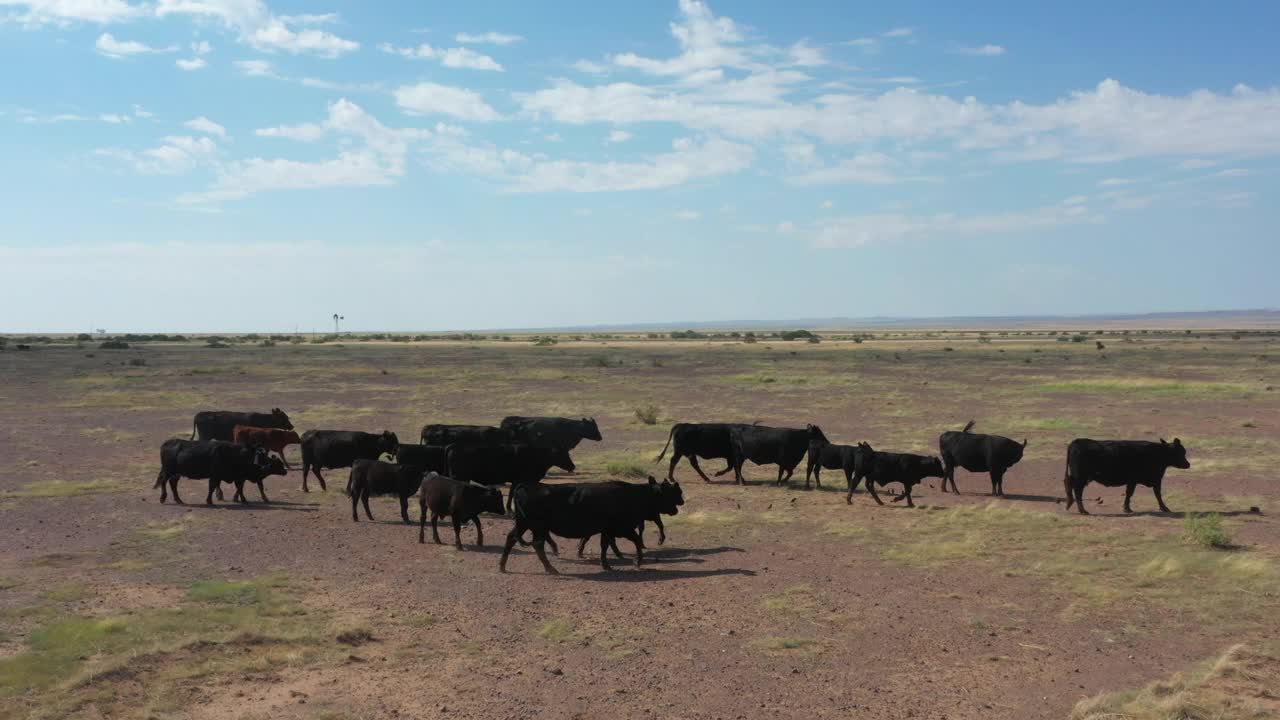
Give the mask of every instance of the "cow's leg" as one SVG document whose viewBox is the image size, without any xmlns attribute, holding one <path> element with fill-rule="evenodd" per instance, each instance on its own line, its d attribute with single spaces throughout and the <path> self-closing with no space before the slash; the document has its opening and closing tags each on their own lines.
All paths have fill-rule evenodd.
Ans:
<svg viewBox="0 0 1280 720">
<path fill-rule="evenodd" d="M 173 496 L 174 502 L 181 505 L 185 502 L 179 496 L 177 488 L 179 477 L 177 474 L 169 477 L 168 481 L 170 489 L 170 494 Z"/>
<path fill-rule="evenodd" d="M 551 548 L 553 553 L 558 557 L 559 555 L 558 545 L 550 535 L 551 534 L 547 534 L 545 541 Z"/>
<path fill-rule="evenodd" d="M 1163 501 L 1162 494 L 1162 481 L 1156 481 L 1152 487 L 1155 496 L 1157 500 L 1160 511 L 1166 513 L 1172 512 Z"/>
<path fill-rule="evenodd" d="M 219 501 L 224 501 L 225 499 L 221 486 L 219 482 L 216 491 L 216 496 Z"/>
<path fill-rule="evenodd" d="M 1136 483 L 1131 481 L 1126 486 L 1123 507 L 1123 511 L 1126 513 L 1132 513 L 1131 504 L 1131 498 L 1136 488 Z"/>
<path fill-rule="evenodd" d="M 319 481 L 322 491 L 327 491 L 327 486 L 325 481 L 321 474 L 319 466 L 315 466 L 313 469 L 316 479 Z"/>
<path fill-rule="evenodd" d="M 431 523 L 433 535 L 433 539 L 436 544 L 443 544 L 438 535 L 438 525 L 437 525 L 440 514 L 433 511 L 431 517 Z"/>
<path fill-rule="evenodd" d="M 427 504 L 424 502 L 420 502 L 419 543 L 424 545 L 425 541 L 425 532 L 427 509 Z"/>
<path fill-rule="evenodd" d="M 733 469 L 732 461 L 726 458 L 726 468 L 723 469 L 714 473 L 714 477 L 720 477 L 732 471 Z"/>
<path fill-rule="evenodd" d="M 508 493 L 506 510 L 507 514 L 513 514 L 513 505 L 515 490 L 516 488 L 515 484 L 512 484 L 510 492 Z"/>
<path fill-rule="evenodd" d="M 284 449 L 282 448 L 276 452 L 280 458 L 286 469 L 287 470 L 293 470 L 284 454 Z"/>
<path fill-rule="evenodd" d="M 915 484 L 909 484 L 905 486 L 905 498 L 907 502 L 907 506 L 913 508 L 915 507 L 912 498 L 912 491 Z"/>
<path fill-rule="evenodd" d="M 1089 514 L 1087 510 L 1084 507 L 1083 497 L 1084 483 L 1077 482 L 1073 488 L 1074 492 L 1075 502 L 1077 509 L 1080 514 Z"/>
<path fill-rule="evenodd" d="M 635 564 L 637 568 L 640 567 L 643 559 L 643 551 L 644 547 L 642 539 L 635 533 L 634 529 L 628 529 L 627 532 L 620 535 L 634 543 L 636 552 L 636 557 Z M 611 536 L 611 544 L 615 542 Z"/>
<path fill-rule="evenodd" d="M 695 455 L 689 455 L 688 458 L 690 464 L 697 473 L 704 481 L 708 483 L 712 482 L 708 476 L 704 473 L 699 464 Z M 717 478 L 720 474 L 722 473 L 717 473 Z"/>
<path fill-rule="evenodd" d="M 610 548 L 611 539 L 607 533 L 602 532 L 600 535 L 600 551 L 601 565 L 604 570 L 609 571 L 612 569 L 608 562 L 607 555 Z"/>
<path fill-rule="evenodd" d="M 814 468 L 814 482 L 816 487 L 821 488 L 820 473 L 822 468 L 821 464 L 817 464 Z M 808 489 L 808 486 L 806 482 L 806 489 Z"/>
<path fill-rule="evenodd" d="M 372 522 L 373 518 L 370 511 L 369 498 L 371 494 L 371 488 L 366 485 L 360 494 L 362 503 L 367 519 Z"/>
<path fill-rule="evenodd" d="M 660 546 L 664 544 L 666 538 L 664 525 L 659 516 L 655 515 L 652 519 L 659 531 L 659 544 Z"/>
<path fill-rule="evenodd" d="M 478 515 L 472 517 L 472 521 L 476 527 L 477 535 L 477 542 L 476 544 L 478 548 L 482 548 L 484 544 L 483 532 L 480 520 Z"/>
<path fill-rule="evenodd" d="M 745 485 L 745 480 L 743 477 L 741 470 L 742 466 L 745 462 L 745 459 L 734 461 L 733 466 L 735 479 L 735 483 L 742 485 Z"/>
<path fill-rule="evenodd" d="M 237 480 L 235 483 L 235 492 L 233 499 L 243 504 L 248 504 L 247 498 L 244 494 L 244 480 Z"/>
<path fill-rule="evenodd" d="M 786 475 L 785 480 L 789 483 L 794 473 L 796 465 L 786 468 Z"/>
<path fill-rule="evenodd" d="M 534 550 L 538 558 L 541 562 L 547 574 L 558 575 L 558 571 L 550 564 L 546 556 L 544 547 L 545 541 L 549 539 L 544 531 L 542 534 L 535 532 L 533 539 Z"/>
<path fill-rule="evenodd" d="M 518 540 L 519 535 L 524 532 L 517 522 L 509 532 L 506 540 L 504 544 L 504 548 L 500 558 L 499 571 L 505 573 L 506 571 L 506 565 L 511 550 Z M 433 513 L 433 531 L 435 517 Z"/>
<path fill-rule="evenodd" d="M 453 528 L 455 535 L 455 549 L 460 551 L 463 547 L 460 538 L 462 519 L 458 513 L 454 513 L 451 518 Z"/>
<path fill-rule="evenodd" d="M 355 489 L 350 494 L 352 516 L 353 522 L 358 522 L 358 507 L 359 497 L 361 493 L 361 489 Z"/>
<path fill-rule="evenodd" d="M 215 490 L 219 490 L 220 480 L 211 479 L 209 481 L 208 493 L 206 499 L 206 505 L 213 505 L 213 497 Z"/>
<path fill-rule="evenodd" d="M 270 502 L 265 493 L 264 482 L 260 480 L 256 482 L 263 503 L 266 504 Z"/>
<path fill-rule="evenodd" d="M 412 525 L 408 515 L 408 496 L 401 495 L 400 499 L 401 513 L 402 519 L 405 524 Z"/>
<path fill-rule="evenodd" d="M 781 464 L 779 464 L 778 469 L 776 484 L 777 486 L 781 486 L 785 480 L 783 478 L 785 470 Z"/>
<path fill-rule="evenodd" d="M 304 455 L 303 464 L 303 473 L 302 482 L 303 480 L 302 488 L 304 492 L 309 492 L 308 481 L 308 475 L 311 469 L 311 465 Z"/>
<path fill-rule="evenodd" d="M 806 490 L 810 489 L 810 478 L 814 468 L 814 462 L 811 460 L 806 463 L 805 488 Z"/>
<path fill-rule="evenodd" d="M 874 479 L 868 478 L 866 484 L 866 488 L 878 505 L 884 505 L 875 488 L 875 484 Z"/>
<path fill-rule="evenodd" d="M 626 556 L 619 550 L 616 544 L 616 538 L 612 538 L 610 542 L 610 546 L 613 552 L 617 558 L 621 560 L 625 560 Z"/>
<path fill-rule="evenodd" d="M 577 552 L 577 557 L 581 558 L 585 557 L 585 547 L 591 536 L 586 536 L 588 537 L 583 537 L 580 541 Z"/>
<path fill-rule="evenodd" d="M 667 479 L 674 482 L 674 470 L 681 457 L 680 453 L 675 452 L 672 457 L 669 464 Z"/>
</svg>

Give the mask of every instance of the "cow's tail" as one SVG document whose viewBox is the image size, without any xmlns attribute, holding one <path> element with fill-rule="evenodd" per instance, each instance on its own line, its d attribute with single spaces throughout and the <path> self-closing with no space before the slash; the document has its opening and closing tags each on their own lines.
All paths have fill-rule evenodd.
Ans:
<svg viewBox="0 0 1280 720">
<path fill-rule="evenodd" d="M 198 426 L 193 418 L 193 430 L 190 440 L 194 440 L 196 436 L 198 431 Z"/>
<path fill-rule="evenodd" d="M 153 486 L 153 489 L 159 488 L 163 485 L 165 478 L 165 473 L 163 467 L 162 467 L 158 474 L 157 478 Z"/>
<path fill-rule="evenodd" d="M 673 425 L 669 434 L 668 440 L 661 453 L 657 457 L 654 462 L 658 462 L 662 460 L 671 444 L 677 425 Z"/>
<path fill-rule="evenodd" d="M 971 429 L 975 426 L 977 420 L 971 419 L 964 427 L 961 432 L 964 433 L 969 433 Z"/>
<path fill-rule="evenodd" d="M 1066 507 L 1069 510 L 1072 506 L 1074 499 L 1070 479 L 1071 456 L 1070 447 L 1068 449 L 1066 462 L 1064 470 L 1064 477 L 1063 481 L 1067 504 Z"/>
</svg>

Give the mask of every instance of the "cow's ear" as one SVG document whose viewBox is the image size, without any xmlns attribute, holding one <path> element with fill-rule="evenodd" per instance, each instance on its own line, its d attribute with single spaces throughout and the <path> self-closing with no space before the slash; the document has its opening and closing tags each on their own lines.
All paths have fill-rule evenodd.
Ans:
<svg viewBox="0 0 1280 720">
<path fill-rule="evenodd" d="M 1181 447 L 1182 445 L 1180 438 L 1175 437 L 1173 444 L 1175 446 Z"/>
<path fill-rule="evenodd" d="M 1025 438 L 1024 439 L 1024 443 L 1023 441 L 1022 446 L 1024 449 L 1026 448 L 1028 444 L 1028 440 Z"/>
<path fill-rule="evenodd" d="M 1164 438 L 1163 437 L 1159 439 L 1161 443 L 1166 445 L 1168 444 Z"/>
<path fill-rule="evenodd" d="M 656 485 L 657 483 L 654 477 L 655 476 L 649 475 L 648 478 L 648 483 L 651 485 Z"/>
</svg>

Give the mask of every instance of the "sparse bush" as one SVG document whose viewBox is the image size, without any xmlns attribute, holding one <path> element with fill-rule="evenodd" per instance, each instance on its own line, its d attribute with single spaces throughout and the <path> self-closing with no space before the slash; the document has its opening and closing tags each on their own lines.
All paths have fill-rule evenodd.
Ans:
<svg viewBox="0 0 1280 720">
<path fill-rule="evenodd" d="M 120 340 L 116 340 L 106 340 L 99 344 L 98 349 L 103 350 L 125 350 L 130 348 L 129 343 Z"/>
<path fill-rule="evenodd" d="M 946 352 L 954 352 L 954 348 L 949 346 L 946 346 L 941 349 Z"/>
<path fill-rule="evenodd" d="M 693 330 L 685 330 L 683 331 L 674 331 L 669 334 L 671 339 L 702 339 L 706 336 Z"/>
<path fill-rule="evenodd" d="M 217 339 L 212 338 L 207 341 L 206 348 L 215 349 L 223 349 L 228 348 L 231 346 L 224 341 Z"/>
<path fill-rule="evenodd" d="M 1087 339 L 1085 335 L 1078 334 L 1074 335 L 1070 338 L 1072 343 L 1080 343 Z"/>
<path fill-rule="evenodd" d="M 981 344 L 991 344 L 992 341 L 991 338 L 985 336 L 981 336 L 977 338 L 977 342 Z"/>
<path fill-rule="evenodd" d="M 820 342 L 820 338 L 816 336 L 812 336 L 807 339 L 807 342 L 811 344 L 816 344 Z"/>
<path fill-rule="evenodd" d="M 587 365 L 591 367 L 597 367 L 608 368 L 617 365 L 621 365 L 621 361 L 617 361 L 605 355 L 594 355 L 587 360 Z"/>
<path fill-rule="evenodd" d="M 786 331 L 780 332 L 779 338 L 785 341 L 790 341 L 802 338 L 814 338 L 818 336 L 807 330 L 801 329 L 800 330 Z"/>
<path fill-rule="evenodd" d="M 646 425 L 655 425 L 659 419 L 659 408 L 655 405 L 650 404 L 645 406 L 638 407 L 634 410 L 636 418 Z"/>
<path fill-rule="evenodd" d="M 742 339 L 745 344 L 754 344 L 758 342 L 756 337 L 749 333 Z"/>
<path fill-rule="evenodd" d="M 1184 528 L 1183 537 L 1184 541 L 1205 547 L 1222 549 L 1231 547 L 1232 543 L 1228 534 L 1222 526 L 1222 516 L 1217 513 L 1210 513 L 1204 514 L 1192 512 L 1188 512 L 1184 519 Z"/>
<path fill-rule="evenodd" d="M 550 336 L 542 336 L 536 338 L 533 343 L 536 346 L 551 346 L 557 344 L 558 340 L 554 337 Z"/>
<path fill-rule="evenodd" d="M 129 365 L 135 367 L 143 367 L 147 365 L 147 362 L 145 358 L 138 357 L 136 358 L 131 358 L 129 361 Z"/>
<path fill-rule="evenodd" d="M 89 334 L 85 333 L 81 333 L 76 336 L 77 342 L 88 342 L 92 340 L 92 338 Z"/>
<path fill-rule="evenodd" d="M 261 347 L 275 347 L 277 343 L 273 340 L 269 339 L 265 339 L 259 343 Z"/>
</svg>

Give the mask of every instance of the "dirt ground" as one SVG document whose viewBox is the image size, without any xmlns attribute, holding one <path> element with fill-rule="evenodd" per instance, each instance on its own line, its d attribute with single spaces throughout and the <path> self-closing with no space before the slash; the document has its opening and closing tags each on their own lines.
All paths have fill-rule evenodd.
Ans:
<svg viewBox="0 0 1280 720">
<path fill-rule="evenodd" d="M 1052 337 L 993 340 L 903 337 L 863 342 L 584 341 L 537 348 L 530 342 L 339 343 L 211 348 L 198 344 L 150 344 L 121 351 L 51 345 L 0 356 L 0 717 L 487 718 L 679 717 L 1066 718 L 1083 698 L 1145 685 L 1213 658 L 1237 643 L 1263 647 L 1276 640 L 1280 592 L 1280 493 L 1272 472 L 1280 453 L 1280 340 L 1266 336 L 1200 336 L 1181 333 L 1063 343 Z M 595 416 L 605 440 L 577 448 L 578 480 L 666 474 L 655 460 L 674 421 L 754 421 L 787 426 L 820 425 L 834 442 L 870 441 L 877 449 L 936 453 L 937 434 L 976 418 L 977 430 L 1028 439 L 1027 457 L 1006 476 L 1007 499 L 992 501 L 986 477 L 960 472 L 961 497 L 941 493 L 932 479 L 916 490 L 917 509 L 876 504 L 861 491 L 846 505 L 840 472 L 826 471 L 821 490 L 803 491 L 803 464 L 788 489 L 773 486 L 773 467 L 747 467 L 748 487 L 703 483 L 683 461 L 675 471 L 688 499 L 661 548 L 651 527 L 647 565 L 600 570 L 595 542 L 579 560 L 570 541 L 561 542 L 560 577 L 547 577 L 529 549 L 516 549 L 505 576 L 496 567 L 509 519 L 485 517 L 485 548 L 425 544 L 400 522 L 393 498 L 374 501 L 375 522 L 351 522 L 345 470 L 328 472 L 329 491 L 303 494 L 298 470 L 266 481 L 270 504 L 204 506 L 202 481 L 179 484 L 188 505 L 160 504 L 155 479 L 161 441 L 190 434 L 192 414 L 201 409 L 270 409 L 287 409 L 297 428 L 392 430 L 412 442 L 425 422 L 495 423 L 506 414 Z M 1121 513 L 1122 489 L 1087 488 L 1088 517 L 1061 505 L 1064 449 L 1073 437 L 1153 439 L 1184 441 L 1193 468 L 1169 471 L 1164 492 L 1174 514 L 1159 514 L 1149 489 L 1139 488 L 1131 517 Z M 1232 547 L 1208 549 L 1184 540 L 1184 512 L 1219 512 Z M 1238 691 L 1269 704 L 1280 690 L 1266 681 Z M 659 419 L 647 425 L 636 412 L 652 406 Z"/>
</svg>

